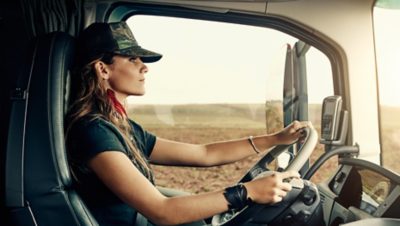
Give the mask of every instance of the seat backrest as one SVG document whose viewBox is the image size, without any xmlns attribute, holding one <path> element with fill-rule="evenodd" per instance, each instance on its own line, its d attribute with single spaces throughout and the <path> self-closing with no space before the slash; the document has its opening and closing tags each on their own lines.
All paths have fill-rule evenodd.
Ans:
<svg viewBox="0 0 400 226">
<path fill-rule="evenodd" d="M 20 76 L 26 81 L 19 84 L 25 84 L 15 90 L 13 99 L 9 129 L 9 138 L 7 146 L 6 167 L 6 204 L 10 211 L 12 220 L 15 225 L 66 225 L 70 226 L 79 225 L 98 225 L 72 187 L 65 147 L 64 136 L 64 116 L 68 97 L 70 69 L 72 65 L 75 45 L 74 38 L 65 33 L 57 32 L 38 37 L 34 43 L 28 64 L 27 74 Z"/>
</svg>

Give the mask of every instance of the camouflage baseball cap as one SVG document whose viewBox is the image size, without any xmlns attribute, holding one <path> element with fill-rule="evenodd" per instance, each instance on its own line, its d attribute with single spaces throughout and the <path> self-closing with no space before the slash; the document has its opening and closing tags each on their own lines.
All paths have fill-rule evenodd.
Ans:
<svg viewBox="0 0 400 226">
<path fill-rule="evenodd" d="M 129 56 L 140 57 L 143 62 L 149 63 L 158 61 L 162 56 L 161 54 L 145 49 L 140 46 L 139 45 L 126 22 L 122 21 L 123 22 L 107 23 L 93 23 L 82 32 L 78 40 L 78 65 L 84 65 L 96 59 L 104 53 L 114 53 Z"/>
</svg>

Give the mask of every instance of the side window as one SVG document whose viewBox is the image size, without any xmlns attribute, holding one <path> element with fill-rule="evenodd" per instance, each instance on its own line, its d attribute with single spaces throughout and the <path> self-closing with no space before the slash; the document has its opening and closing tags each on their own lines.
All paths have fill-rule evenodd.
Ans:
<svg viewBox="0 0 400 226">
<path fill-rule="evenodd" d="M 339 204 L 345 208 L 349 208 L 351 206 L 355 207 L 373 216 L 388 217 L 392 217 L 397 216 L 398 211 L 394 210 L 397 206 L 391 204 L 390 197 L 396 188 L 396 183 L 380 173 L 360 166 L 354 166 L 344 165 L 339 173 L 334 177 L 329 186 L 338 196 L 336 200 Z M 344 181 L 343 178 L 347 178 Z"/>
<path fill-rule="evenodd" d="M 296 43 L 295 38 L 278 31 L 266 28 L 234 24 L 167 17 L 137 15 L 132 17 L 127 21 L 140 44 L 163 54 L 161 61 L 153 64 L 147 64 L 149 71 L 146 75 L 146 95 L 128 99 L 129 116 L 148 130 L 160 137 L 177 141 L 193 143 L 206 143 L 223 140 L 234 139 L 273 132 L 282 128 L 282 109 L 283 77 L 285 65 L 285 50 L 288 43 Z M 207 168 L 195 168 L 152 166 L 155 172 L 157 185 L 183 189 L 194 193 L 222 188 L 238 181 L 241 177 L 259 158 L 253 157 L 230 165 Z M 318 79 L 328 70 L 328 80 L 332 81 L 330 67 L 323 69 L 316 69 L 320 62 L 316 60 L 310 60 L 310 78 Z M 312 92 L 320 98 L 316 104 L 320 106 L 326 93 L 314 88 Z M 315 119 L 316 123 L 321 116 L 317 115 Z"/>
<path fill-rule="evenodd" d="M 378 206 L 382 204 L 387 198 L 393 188 L 391 181 L 387 178 L 377 173 L 370 170 L 364 169 L 360 169 L 359 174 L 361 175 L 362 185 L 362 199 L 361 203 L 360 208 L 371 214 L 375 211 Z"/>
<path fill-rule="evenodd" d="M 376 52 L 377 57 L 376 61 L 377 65 L 379 97 L 381 146 L 382 158 L 383 166 L 400 174 L 400 166 L 397 161 L 398 153 L 400 149 L 400 122 L 399 118 L 400 112 L 400 93 L 399 89 L 400 79 L 400 69 L 399 65 L 400 61 L 400 46 L 397 44 L 400 39 L 400 29 L 392 23 L 400 20 L 400 7 L 394 8 L 390 8 L 389 2 L 383 1 L 377 1 L 374 11 L 374 24 Z M 396 1 L 392 3 L 395 5 Z"/>
</svg>

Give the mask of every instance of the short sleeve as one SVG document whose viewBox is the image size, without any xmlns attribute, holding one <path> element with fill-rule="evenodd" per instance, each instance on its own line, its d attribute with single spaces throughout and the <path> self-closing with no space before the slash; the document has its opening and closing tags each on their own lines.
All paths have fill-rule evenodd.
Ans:
<svg viewBox="0 0 400 226">
<path fill-rule="evenodd" d="M 122 138 L 103 123 L 99 120 L 92 120 L 90 121 L 86 121 L 78 122 L 73 129 L 71 134 L 72 136 L 72 141 L 71 143 L 73 152 L 72 155 L 75 160 L 79 160 L 79 162 L 86 162 L 98 154 L 105 151 L 120 151 L 127 154 L 123 144 L 120 139 Z"/>
<path fill-rule="evenodd" d="M 140 125 L 135 122 L 131 120 L 130 120 L 133 130 L 133 134 L 136 144 L 141 151 L 149 158 L 153 150 L 156 140 L 156 136 L 142 128 Z"/>
</svg>

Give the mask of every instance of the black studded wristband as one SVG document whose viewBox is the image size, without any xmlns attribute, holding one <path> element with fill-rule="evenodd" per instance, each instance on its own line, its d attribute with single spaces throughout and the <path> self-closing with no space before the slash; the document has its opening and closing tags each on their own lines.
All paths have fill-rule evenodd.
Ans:
<svg viewBox="0 0 400 226">
<path fill-rule="evenodd" d="M 247 205 L 251 202 L 251 201 L 252 200 L 247 198 L 247 190 L 245 186 L 241 183 L 240 183 L 236 185 L 225 189 L 224 196 L 228 203 L 228 208 L 231 209 L 241 209 Z"/>
</svg>

